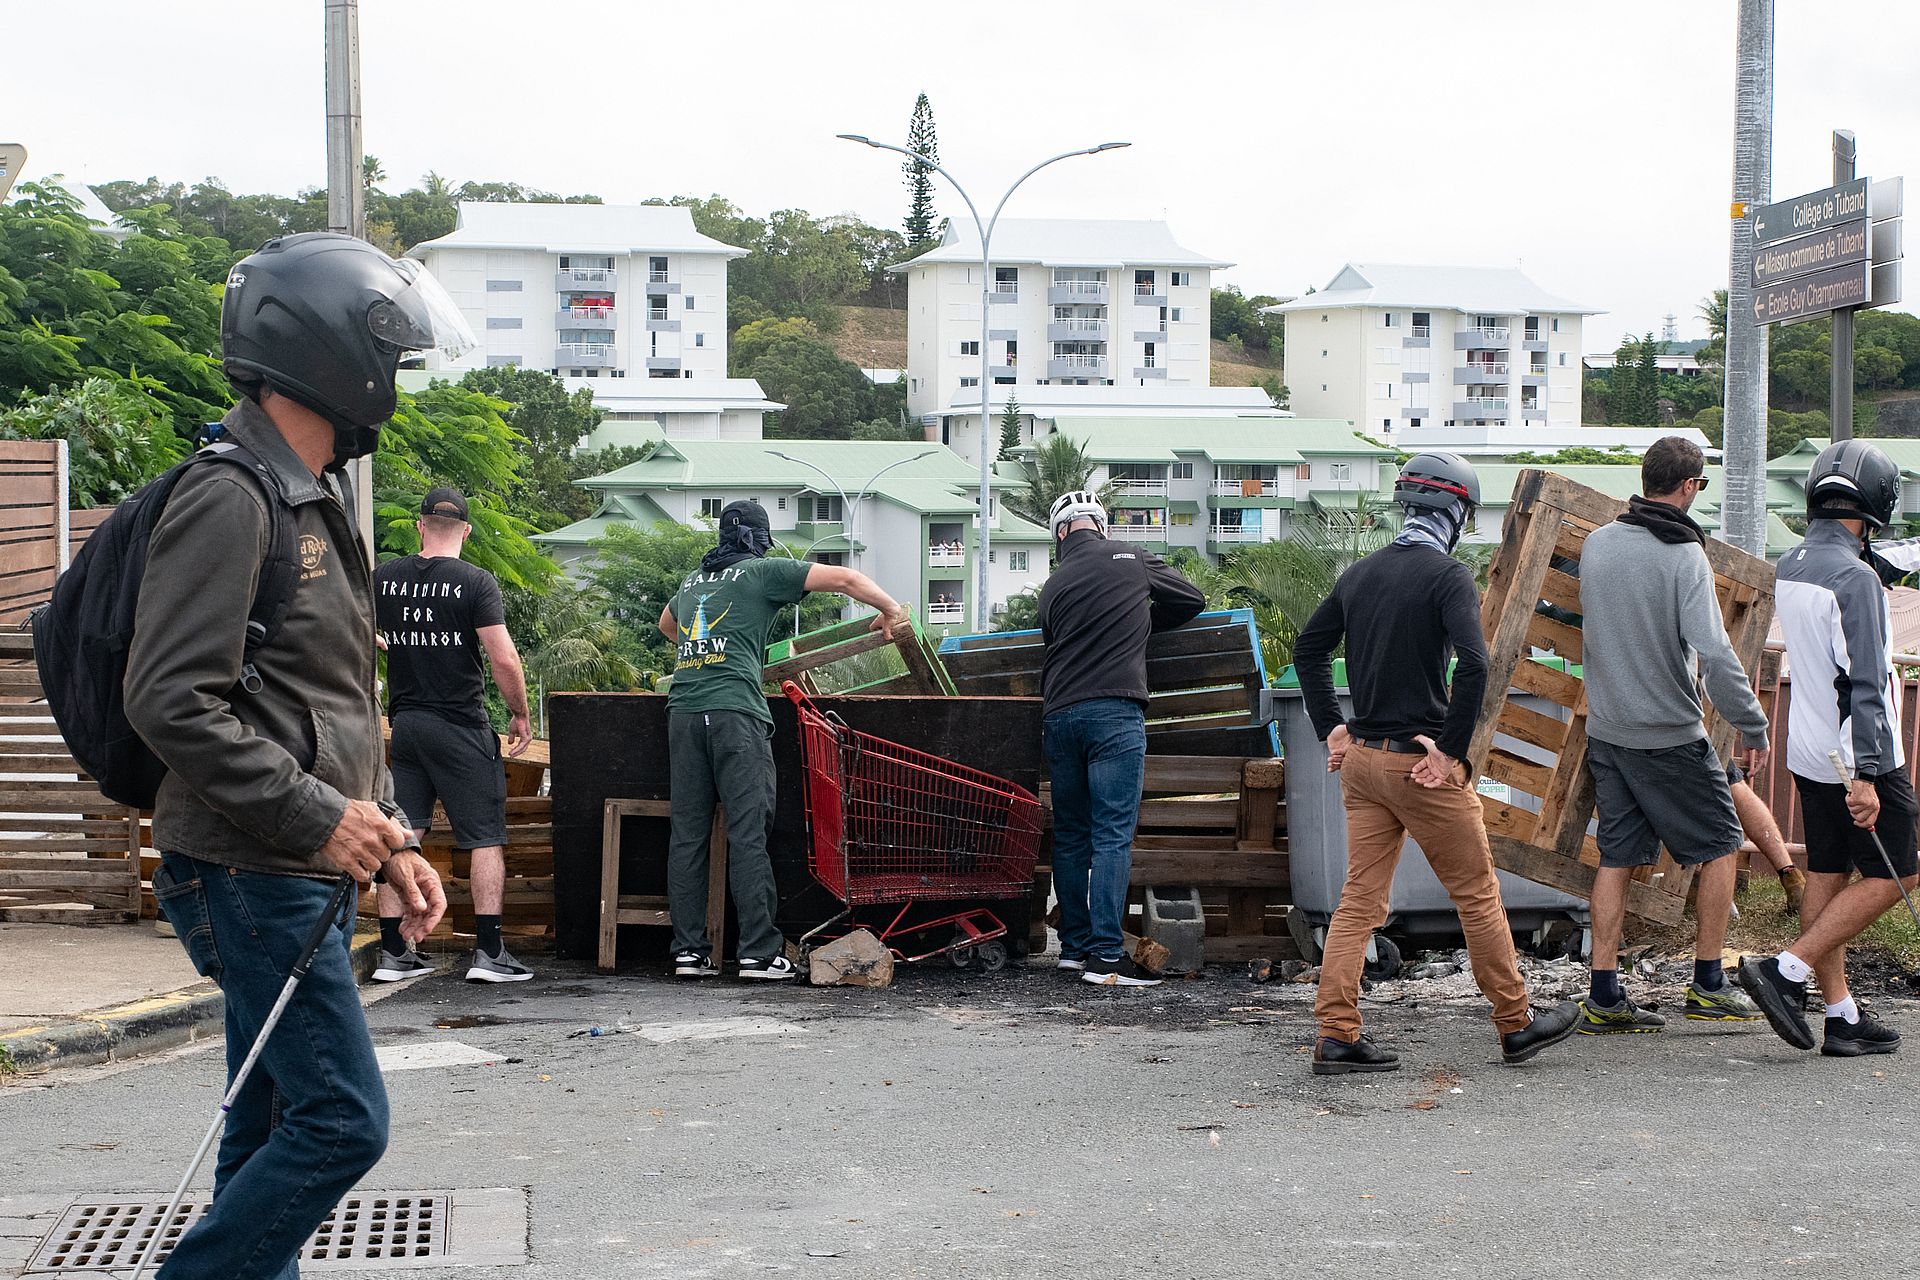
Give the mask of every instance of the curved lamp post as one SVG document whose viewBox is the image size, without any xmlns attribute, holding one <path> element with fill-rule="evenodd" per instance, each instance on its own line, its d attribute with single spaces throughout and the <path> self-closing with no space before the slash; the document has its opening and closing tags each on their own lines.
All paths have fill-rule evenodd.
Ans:
<svg viewBox="0 0 1920 1280">
<path fill-rule="evenodd" d="M 783 547 L 794 560 L 805 560 L 822 543 L 834 537 L 845 538 L 850 555 L 857 561 L 859 553 L 853 530 L 860 506 L 871 493 L 878 480 L 892 470 L 933 455 L 936 450 L 928 450 L 899 459 L 876 472 L 851 500 L 833 476 L 814 463 L 776 450 L 766 450 L 769 455 L 808 469 L 821 476 L 841 498 L 843 505 L 843 531 L 838 534 L 826 534 L 813 540 L 799 556 L 794 556 L 790 548 Z M 800 607 L 795 603 L 795 635 L 799 635 Z"/>
<path fill-rule="evenodd" d="M 990 626 L 989 587 L 991 453 L 988 442 L 990 417 L 988 340 L 991 273 L 990 243 L 992 232 L 1008 199 L 1023 182 L 1039 170 L 1064 159 L 1128 147 L 1128 142 L 1108 142 L 1055 155 L 1031 167 L 1009 186 L 990 217 L 983 222 L 972 199 L 954 177 L 933 160 L 906 147 L 875 141 L 863 135 L 837 134 L 838 138 L 902 154 L 942 175 L 962 198 L 975 224 L 981 243 L 981 317 L 979 394 L 981 399 L 980 414 L 977 578 L 974 615 L 976 630 L 985 632 Z"/>
</svg>

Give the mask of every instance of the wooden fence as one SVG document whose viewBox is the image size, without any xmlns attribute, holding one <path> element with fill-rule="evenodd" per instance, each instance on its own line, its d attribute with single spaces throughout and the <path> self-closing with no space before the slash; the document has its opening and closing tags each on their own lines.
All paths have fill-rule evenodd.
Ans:
<svg viewBox="0 0 1920 1280">
<path fill-rule="evenodd" d="M 65 564 L 68 538 L 67 451 L 66 441 L 0 441 L 0 626 L 19 623 L 32 608 L 49 598 L 55 576 Z"/>
</svg>

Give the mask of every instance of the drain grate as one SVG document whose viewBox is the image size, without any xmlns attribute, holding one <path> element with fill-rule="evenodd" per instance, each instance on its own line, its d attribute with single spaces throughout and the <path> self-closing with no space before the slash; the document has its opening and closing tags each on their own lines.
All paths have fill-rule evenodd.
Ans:
<svg viewBox="0 0 1920 1280">
<path fill-rule="evenodd" d="M 342 1200 L 303 1247 L 300 1263 L 315 1270 L 378 1269 L 459 1265 L 512 1265 L 524 1262 L 525 1193 L 501 1188 L 468 1192 L 354 1192 Z M 27 1273 L 98 1274 L 132 1269 L 160 1226 L 166 1200 L 128 1197 L 78 1200 L 68 1206 L 29 1262 Z M 205 1214 L 210 1197 L 189 1197 L 163 1232 L 154 1266 L 165 1260 L 178 1240 Z M 454 1218 L 462 1217 L 465 1248 L 452 1249 Z"/>
</svg>

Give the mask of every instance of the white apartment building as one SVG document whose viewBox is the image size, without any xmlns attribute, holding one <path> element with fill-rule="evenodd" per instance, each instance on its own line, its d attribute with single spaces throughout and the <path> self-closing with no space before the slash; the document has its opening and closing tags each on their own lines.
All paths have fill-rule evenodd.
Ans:
<svg viewBox="0 0 1920 1280">
<path fill-rule="evenodd" d="M 997 454 L 1001 442 L 1002 422 L 1009 403 L 1015 406 L 1020 425 L 1020 444 L 1032 444 L 1051 432 L 1054 418 L 1218 419 L 1291 418 L 1290 411 L 1275 408 L 1263 388 L 1192 385 L 1138 387 L 1053 385 L 1022 390 L 1011 387 L 989 388 L 988 446 Z M 979 389 L 969 388 L 959 393 L 928 427 L 928 440 L 940 442 L 977 466 L 980 431 Z"/>
<path fill-rule="evenodd" d="M 1285 315 L 1286 382 L 1294 411 L 1305 417 L 1345 419 L 1370 436 L 1392 441 L 1403 427 L 1510 426 L 1567 429 L 1581 424 L 1582 320 L 1599 311 L 1547 294 L 1518 270 L 1349 263 L 1322 290 L 1266 309 Z"/>
<path fill-rule="evenodd" d="M 1231 266 L 1179 246 L 1163 222 L 1124 220 L 1004 220 L 993 229 L 993 279 L 988 283 L 986 332 L 989 386 L 1012 388 L 1074 386 L 1149 388 L 1208 385 L 1211 272 Z M 939 247 L 889 270 L 907 274 L 909 289 L 908 412 L 930 427 L 964 394 L 979 387 L 982 326 L 980 246 L 975 228 L 956 219 Z"/>
</svg>

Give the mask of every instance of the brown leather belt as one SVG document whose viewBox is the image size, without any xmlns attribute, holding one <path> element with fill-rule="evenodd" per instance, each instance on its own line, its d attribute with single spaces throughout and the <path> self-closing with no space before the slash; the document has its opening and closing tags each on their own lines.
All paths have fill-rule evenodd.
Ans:
<svg viewBox="0 0 1920 1280">
<path fill-rule="evenodd" d="M 1426 748 L 1415 742 L 1386 739 L 1355 739 L 1356 746 L 1398 754 L 1426 754 Z"/>
</svg>

